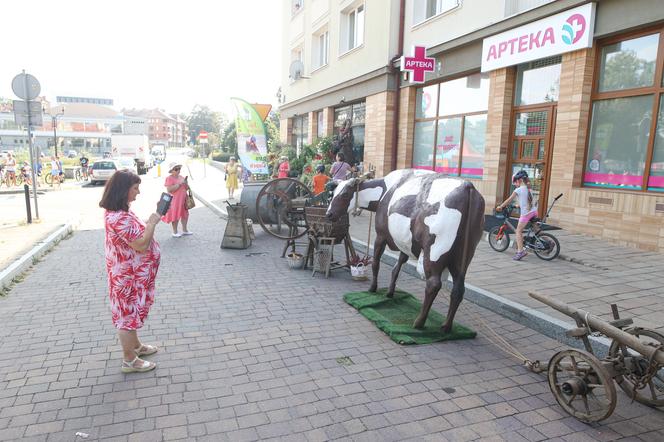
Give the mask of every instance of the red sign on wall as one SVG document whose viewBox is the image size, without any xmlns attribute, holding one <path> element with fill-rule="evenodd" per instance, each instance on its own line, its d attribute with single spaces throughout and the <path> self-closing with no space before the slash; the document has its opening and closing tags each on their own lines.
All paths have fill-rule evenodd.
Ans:
<svg viewBox="0 0 664 442">
<path fill-rule="evenodd" d="M 422 46 L 415 46 L 413 50 L 415 56 L 411 57 L 401 56 L 401 70 L 412 72 L 410 79 L 410 83 L 424 83 L 425 79 L 425 72 L 430 72 L 434 71 L 435 59 L 426 57 L 426 48 Z"/>
</svg>

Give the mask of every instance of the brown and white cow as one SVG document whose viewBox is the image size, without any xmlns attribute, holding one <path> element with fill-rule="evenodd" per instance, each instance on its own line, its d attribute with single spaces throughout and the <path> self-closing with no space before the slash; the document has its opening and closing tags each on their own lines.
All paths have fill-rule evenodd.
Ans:
<svg viewBox="0 0 664 442">
<path fill-rule="evenodd" d="M 425 298 L 421 311 L 414 323 L 414 328 L 423 328 L 431 306 L 442 285 L 443 279 L 447 280 L 447 270 L 452 275 L 453 281 L 449 310 L 441 331 L 446 333 L 451 330 L 454 317 L 465 291 L 465 275 L 483 231 L 485 202 L 482 196 L 470 182 L 427 171 L 403 169 L 389 173 L 385 178 L 363 181 L 356 178 L 340 182 L 336 188 L 327 212 L 327 218 L 334 222 L 345 212 L 359 207 L 376 212 L 376 237 L 374 245 L 373 278 L 369 291 L 376 292 L 380 259 L 387 245 L 392 250 L 401 252 L 398 261 L 394 268 L 387 296 L 393 296 L 399 271 L 404 263 L 410 258 L 418 260 L 417 270 L 426 280 Z"/>
</svg>

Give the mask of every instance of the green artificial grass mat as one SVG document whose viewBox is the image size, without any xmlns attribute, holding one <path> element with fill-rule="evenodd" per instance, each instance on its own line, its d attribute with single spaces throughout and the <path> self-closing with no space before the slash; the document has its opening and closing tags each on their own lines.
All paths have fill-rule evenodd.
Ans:
<svg viewBox="0 0 664 442">
<path fill-rule="evenodd" d="M 386 296 L 387 289 L 379 289 L 376 293 L 366 292 L 352 292 L 344 295 L 344 301 L 355 308 L 365 317 L 371 321 L 394 341 L 400 344 L 408 345 L 413 344 L 426 344 L 449 340 L 470 339 L 475 338 L 476 332 L 455 322 L 450 333 L 444 335 L 441 331 L 441 327 L 445 319 L 441 314 L 431 309 L 428 316 L 423 329 L 419 330 L 411 327 L 421 308 L 421 302 L 409 293 L 396 289 L 393 299 Z"/>
</svg>

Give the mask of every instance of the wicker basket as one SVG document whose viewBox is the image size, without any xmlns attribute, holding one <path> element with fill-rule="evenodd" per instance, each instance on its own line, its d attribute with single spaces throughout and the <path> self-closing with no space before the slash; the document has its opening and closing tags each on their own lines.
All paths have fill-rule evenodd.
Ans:
<svg viewBox="0 0 664 442">
<path fill-rule="evenodd" d="M 349 225 L 349 215 L 346 213 L 335 222 L 332 222 L 326 218 L 327 206 L 307 206 L 305 209 L 305 218 L 309 231 L 318 237 L 325 237 L 334 238 L 336 244 L 341 243 L 348 233 Z"/>
<path fill-rule="evenodd" d="M 287 256 L 287 260 L 289 268 L 292 269 L 300 269 L 303 267 L 304 261 L 304 257 L 302 254 L 296 253 L 289 253 Z"/>
</svg>

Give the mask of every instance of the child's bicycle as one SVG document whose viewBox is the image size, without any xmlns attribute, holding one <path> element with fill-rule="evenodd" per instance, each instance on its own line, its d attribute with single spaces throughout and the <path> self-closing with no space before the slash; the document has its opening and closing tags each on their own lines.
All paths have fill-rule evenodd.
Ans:
<svg viewBox="0 0 664 442">
<path fill-rule="evenodd" d="M 545 222 L 556 201 L 564 195 L 561 192 L 553 201 L 542 219 L 534 218 L 530 221 L 524 230 L 524 247 L 529 250 L 533 251 L 539 258 L 548 261 L 555 259 L 560 254 L 560 245 L 558 240 L 552 235 L 541 230 L 541 227 Z M 494 211 L 494 216 L 504 219 L 503 224 L 495 227 L 489 232 L 489 243 L 492 248 L 500 253 L 504 251 L 510 246 L 510 241 L 509 230 L 516 233 L 516 226 L 511 223 L 509 219 L 510 214 L 515 207 L 511 205 L 507 205 L 501 212 Z"/>
</svg>

